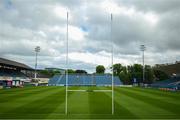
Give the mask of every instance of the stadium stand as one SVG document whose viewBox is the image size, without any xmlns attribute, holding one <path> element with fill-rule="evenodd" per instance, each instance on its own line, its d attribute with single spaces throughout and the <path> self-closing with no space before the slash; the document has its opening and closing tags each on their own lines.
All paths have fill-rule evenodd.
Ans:
<svg viewBox="0 0 180 120">
<path fill-rule="evenodd" d="M 180 74 L 180 62 L 176 61 L 176 63 L 168 64 L 157 64 L 155 67 L 155 69 L 160 70 L 164 72 L 170 76 L 172 76 L 174 74 Z"/>
<path fill-rule="evenodd" d="M 24 64 L 10 60 L 2 58 L 0 58 L 0 86 L 4 88 L 16 87 L 20 87 L 23 86 L 25 81 L 29 80 L 29 79 L 26 75 L 27 72 L 32 72 L 33 70 L 32 68 Z"/>
<path fill-rule="evenodd" d="M 180 90 L 180 76 L 175 76 L 177 77 L 173 77 L 169 79 L 161 81 L 156 82 L 152 84 L 151 83 L 151 87 L 162 89 L 176 90 Z"/>
<path fill-rule="evenodd" d="M 68 76 L 68 85 L 71 86 L 110 86 L 112 85 L 111 76 L 112 75 L 106 74 L 102 75 L 86 74 L 71 74 L 69 75 Z M 48 83 L 49 86 L 65 86 L 66 84 L 66 75 L 64 74 L 62 75 L 56 75 L 51 78 Z M 120 77 L 114 76 L 114 85 L 117 86 L 122 85 L 122 83 L 119 78 Z"/>
</svg>

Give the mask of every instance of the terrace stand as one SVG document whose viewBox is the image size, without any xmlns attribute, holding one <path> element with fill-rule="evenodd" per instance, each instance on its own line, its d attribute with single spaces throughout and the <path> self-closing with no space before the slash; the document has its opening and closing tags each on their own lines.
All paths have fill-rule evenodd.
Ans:
<svg viewBox="0 0 180 120">
<path fill-rule="evenodd" d="M 69 90 L 68 87 L 69 86 L 68 81 L 68 63 L 69 65 L 68 56 L 68 51 L 69 53 L 68 49 L 69 51 L 68 46 L 68 26 L 69 18 L 68 20 L 69 15 L 67 11 L 67 29 L 66 33 L 67 31 L 66 38 L 66 75 L 65 73 L 66 77 L 66 83 L 65 87 L 66 86 L 65 105 L 65 113 L 67 116 L 68 112 L 68 92 L 90 92 L 86 90 Z M 113 18 L 111 13 L 111 15 L 110 33 L 111 47 L 111 62 L 112 70 L 111 85 L 111 90 L 92 90 L 92 92 L 111 92 L 112 98 L 111 96 L 112 100 L 112 113 L 111 113 L 113 116 L 114 112 L 114 83 L 113 68 L 113 51 L 114 53 L 113 46 L 112 31 L 112 22 Z M 92 78 L 92 83 L 93 85 L 95 81 L 94 80 L 94 75 Z"/>
</svg>

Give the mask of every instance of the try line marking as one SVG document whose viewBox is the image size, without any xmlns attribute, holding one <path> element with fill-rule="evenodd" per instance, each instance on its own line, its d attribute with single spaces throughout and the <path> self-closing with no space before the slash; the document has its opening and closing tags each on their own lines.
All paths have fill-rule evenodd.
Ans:
<svg viewBox="0 0 180 120">
<path fill-rule="evenodd" d="M 95 92 L 112 92 L 112 90 L 66 90 L 69 92 L 86 92 L 90 91 Z"/>
</svg>

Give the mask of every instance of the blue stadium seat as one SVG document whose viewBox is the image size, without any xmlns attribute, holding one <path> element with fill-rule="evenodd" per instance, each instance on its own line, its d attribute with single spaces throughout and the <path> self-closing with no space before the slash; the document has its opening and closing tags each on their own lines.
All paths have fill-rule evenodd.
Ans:
<svg viewBox="0 0 180 120">
<path fill-rule="evenodd" d="M 176 77 L 161 81 L 156 82 L 152 84 L 151 83 L 151 87 L 160 88 L 173 88 L 171 89 L 178 88 L 179 90 L 180 76 L 178 77 Z"/>
<path fill-rule="evenodd" d="M 69 75 L 68 76 L 68 85 L 71 86 L 96 86 L 94 85 L 99 86 L 111 86 L 112 84 L 112 76 L 110 75 L 98 75 L 82 74 L 81 75 L 75 74 L 71 74 Z M 52 77 L 49 81 L 48 85 L 51 86 L 65 86 L 66 84 L 66 75 L 56 75 Z M 119 78 L 120 77 L 114 76 L 114 84 L 115 86 L 122 85 L 122 83 Z"/>
<path fill-rule="evenodd" d="M 26 75 L 21 72 L 13 70 L 8 70 L 4 71 L 0 71 L 0 76 L 4 76 L 13 77 L 14 80 L 17 76 L 18 77 L 22 79 L 24 78 L 25 80 L 26 76 Z"/>
</svg>

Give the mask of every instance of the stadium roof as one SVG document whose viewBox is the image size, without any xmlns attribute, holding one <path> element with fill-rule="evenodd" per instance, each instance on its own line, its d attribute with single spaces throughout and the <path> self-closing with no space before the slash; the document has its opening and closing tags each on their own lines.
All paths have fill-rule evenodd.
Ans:
<svg viewBox="0 0 180 120">
<path fill-rule="evenodd" d="M 34 69 L 30 67 L 22 63 L 21 63 L 14 61 L 3 58 L 0 58 L 0 65 L 4 65 L 18 68 L 26 70 L 32 70 Z"/>
</svg>

